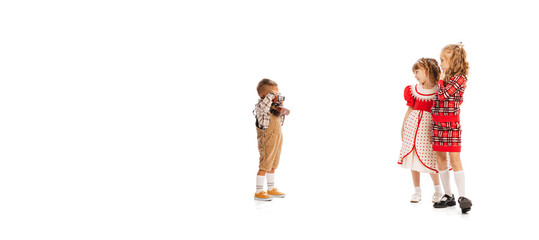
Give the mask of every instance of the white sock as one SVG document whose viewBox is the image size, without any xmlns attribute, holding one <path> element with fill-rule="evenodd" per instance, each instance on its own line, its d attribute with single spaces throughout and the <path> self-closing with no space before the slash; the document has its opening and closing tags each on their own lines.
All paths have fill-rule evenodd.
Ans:
<svg viewBox="0 0 539 240">
<path fill-rule="evenodd" d="M 272 190 L 274 188 L 275 178 L 275 174 L 273 173 L 268 173 L 266 174 L 267 178 L 267 181 L 268 191 Z"/>
<path fill-rule="evenodd" d="M 257 175 L 256 184 L 256 193 L 261 193 L 259 192 L 263 191 L 263 188 L 264 184 L 265 176 Z"/>
<path fill-rule="evenodd" d="M 449 195 L 447 196 L 452 196 L 450 184 L 450 179 L 449 170 L 447 169 L 443 171 L 441 171 L 439 172 L 440 178 L 441 179 L 445 194 Z"/>
<path fill-rule="evenodd" d="M 415 193 L 421 194 L 421 187 L 415 187 Z"/>
<path fill-rule="evenodd" d="M 434 185 L 435 191 L 436 192 L 442 193 L 440 192 L 442 192 L 441 185 Z"/>
<path fill-rule="evenodd" d="M 462 170 L 460 171 L 455 171 L 454 174 L 455 180 L 459 194 L 460 198 L 461 197 L 465 196 L 465 178 L 464 171 Z"/>
</svg>

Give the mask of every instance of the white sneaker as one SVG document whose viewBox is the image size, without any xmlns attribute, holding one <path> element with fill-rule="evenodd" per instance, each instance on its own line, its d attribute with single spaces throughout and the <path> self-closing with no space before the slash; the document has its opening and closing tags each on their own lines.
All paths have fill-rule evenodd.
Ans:
<svg viewBox="0 0 539 240">
<path fill-rule="evenodd" d="M 440 201 L 443 196 L 444 195 L 440 192 L 435 192 L 432 198 L 432 202 L 435 203 Z"/>
<path fill-rule="evenodd" d="M 410 201 L 410 202 L 415 203 L 417 203 L 421 201 L 421 194 L 419 193 L 414 193 L 412 196 L 411 200 Z"/>
</svg>

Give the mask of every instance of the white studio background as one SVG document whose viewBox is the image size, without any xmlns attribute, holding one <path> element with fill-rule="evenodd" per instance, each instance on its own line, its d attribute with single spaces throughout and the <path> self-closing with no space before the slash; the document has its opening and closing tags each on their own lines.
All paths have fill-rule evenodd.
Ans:
<svg viewBox="0 0 539 240">
<path fill-rule="evenodd" d="M 539 86 L 536 73 L 539 37 L 536 32 L 537 17 L 532 2 L 470 1 L 380 1 L 373 3 L 338 1 L 2 1 L 0 11 L 0 239 L 169 239 L 326 238 L 344 239 L 397 237 L 407 239 L 444 239 L 500 236 L 531 240 L 533 221 L 527 219 L 537 214 L 537 147 L 536 90 Z M 400 130 L 406 108 L 402 93 L 405 86 L 416 83 L 410 67 L 420 57 L 438 58 L 442 46 L 463 41 L 471 68 L 462 111 L 463 139 L 462 159 L 466 173 L 467 195 L 475 202 L 471 213 L 463 216 L 456 208 L 436 210 L 431 207 L 432 184 L 427 174 L 422 174 L 423 202 L 413 205 L 408 202 L 413 190 L 410 173 L 396 165 L 400 147 Z M 258 156 L 252 111 L 257 100 L 256 83 L 264 77 L 277 81 L 291 111 L 284 124 L 284 147 L 276 184 L 289 196 L 266 203 L 253 202 Z"/>
</svg>

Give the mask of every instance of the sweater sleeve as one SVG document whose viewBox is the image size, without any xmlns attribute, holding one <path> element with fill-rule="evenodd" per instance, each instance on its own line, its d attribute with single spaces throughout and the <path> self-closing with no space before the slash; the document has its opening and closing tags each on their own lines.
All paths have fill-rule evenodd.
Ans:
<svg viewBox="0 0 539 240">
<path fill-rule="evenodd" d="M 412 95 L 411 88 L 411 86 L 407 86 L 404 91 L 404 99 L 405 99 L 407 103 L 406 105 L 410 107 L 413 107 L 414 105 L 414 101 L 415 101 Z"/>
<path fill-rule="evenodd" d="M 444 84 L 443 79 L 438 82 L 439 87 L 437 92 L 438 98 L 442 101 L 452 96 L 458 91 L 463 91 L 461 90 L 465 88 L 466 79 L 462 76 L 455 76 L 457 77 L 451 79 L 445 87 Z"/>
</svg>

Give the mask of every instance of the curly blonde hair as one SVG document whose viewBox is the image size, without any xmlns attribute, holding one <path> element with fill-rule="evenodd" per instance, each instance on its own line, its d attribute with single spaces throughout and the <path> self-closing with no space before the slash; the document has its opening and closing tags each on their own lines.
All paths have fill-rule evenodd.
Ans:
<svg viewBox="0 0 539 240">
<path fill-rule="evenodd" d="M 445 70 L 444 77 L 444 82 L 448 82 L 452 76 L 461 75 L 467 79 L 468 72 L 469 68 L 469 64 L 467 60 L 467 54 L 463 47 L 462 43 L 457 44 L 451 44 L 447 45 L 442 49 L 441 54 L 445 54 L 449 62 L 448 65 L 449 67 Z"/>
<path fill-rule="evenodd" d="M 440 76 L 441 71 L 437 61 L 435 59 L 429 58 L 421 58 L 417 60 L 417 61 L 412 67 L 412 71 L 414 71 L 418 69 L 423 69 L 431 81 L 431 82 L 436 83 L 438 80 Z"/>
</svg>

